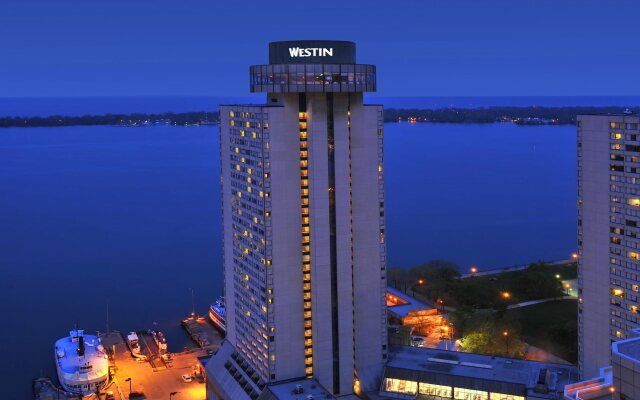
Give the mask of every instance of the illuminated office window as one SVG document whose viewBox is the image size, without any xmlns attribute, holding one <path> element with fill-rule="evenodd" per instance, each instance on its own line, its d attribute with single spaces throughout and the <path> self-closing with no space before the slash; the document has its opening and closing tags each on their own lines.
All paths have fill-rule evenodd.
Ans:
<svg viewBox="0 0 640 400">
<path fill-rule="evenodd" d="M 416 394 L 417 390 L 417 382 L 390 378 L 385 378 L 385 391 L 390 392 L 409 394 Z"/>
<path fill-rule="evenodd" d="M 468 389 L 462 388 L 454 388 L 454 399 L 459 400 L 489 400 L 488 392 Z"/>
<path fill-rule="evenodd" d="M 451 398 L 453 392 L 452 387 L 419 382 L 419 394 Z"/>
</svg>

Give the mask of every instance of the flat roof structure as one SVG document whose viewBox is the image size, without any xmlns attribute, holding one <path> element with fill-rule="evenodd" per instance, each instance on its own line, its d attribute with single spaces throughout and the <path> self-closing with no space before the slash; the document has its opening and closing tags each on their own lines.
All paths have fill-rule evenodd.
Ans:
<svg viewBox="0 0 640 400">
<path fill-rule="evenodd" d="M 258 400 L 306 400 L 310 398 L 317 399 L 336 399 L 314 379 L 309 379 L 303 378 L 301 379 L 291 380 L 268 385 L 267 387 L 262 393 Z"/>
<path fill-rule="evenodd" d="M 388 392 L 385 385 L 387 378 L 434 386 L 453 388 L 464 390 L 495 393 L 539 399 L 557 399 L 563 392 L 564 386 L 578 380 L 578 369 L 571 365 L 539 362 L 444 350 L 403 346 L 393 346 L 390 350 L 390 356 L 384 374 L 384 379 L 381 389 L 381 395 L 394 394 Z"/>
<path fill-rule="evenodd" d="M 410 312 L 435 309 L 433 307 L 414 298 L 392 287 L 387 287 L 386 291 L 387 293 L 387 310 L 391 313 L 400 318 L 406 317 Z M 390 305 L 390 303 L 397 303 L 394 305 Z"/>
<path fill-rule="evenodd" d="M 640 337 L 630 339 L 616 342 L 612 343 L 612 353 L 634 363 L 635 364 L 640 365 Z M 639 332 L 638 330 L 634 330 L 635 333 Z"/>
</svg>

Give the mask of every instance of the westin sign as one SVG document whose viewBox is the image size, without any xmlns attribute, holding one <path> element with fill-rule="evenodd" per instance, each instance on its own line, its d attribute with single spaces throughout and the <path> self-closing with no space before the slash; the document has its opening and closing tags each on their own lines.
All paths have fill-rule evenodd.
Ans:
<svg viewBox="0 0 640 400">
<path fill-rule="evenodd" d="M 291 41 L 273 42 L 269 44 L 269 64 L 288 64 L 311 63 L 325 64 L 329 63 L 342 64 L 355 64 L 355 43 L 346 41 L 300 40 L 302 41 Z"/>
</svg>

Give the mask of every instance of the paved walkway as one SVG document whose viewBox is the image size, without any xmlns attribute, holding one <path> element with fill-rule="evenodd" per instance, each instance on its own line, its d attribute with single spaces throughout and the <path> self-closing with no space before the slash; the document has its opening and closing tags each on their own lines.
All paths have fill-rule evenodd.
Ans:
<svg viewBox="0 0 640 400">
<path fill-rule="evenodd" d="M 563 297 L 558 297 L 536 300 L 535 300 L 524 302 L 511 305 L 508 306 L 507 309 L 515 309 L 543 303 L 564 300 L 576 300 L 576 297 L 572 296 L 561 296 Z"/>
<path fill-rule="evenodd" d="M 473 277 L 492 275 L 499 274 L 505 272 L 511 272 L 523 270 L 527 269 L 531 264 L 508 267 L 501 268 L 481 271 L 475 273 L 471 273 L 461 274 L 460 278 L 463 279 Z M 572 259 L 565 259 L 563 260 L 559 260 L 547 262 L 544 262 L 549 265 L 557 265 L 570 264 L 576 261 Z"/>
</svg>

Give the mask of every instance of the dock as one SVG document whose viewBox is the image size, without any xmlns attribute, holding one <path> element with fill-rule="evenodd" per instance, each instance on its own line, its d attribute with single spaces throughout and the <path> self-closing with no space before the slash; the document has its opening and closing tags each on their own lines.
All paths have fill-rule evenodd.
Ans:
<svg viewBox="0 0 640 400">
<path fill-rule="evenodd" d="M 161 357 L 158 353 L 158 348 L 149 332 L 137 332 L 143 354 L 147 356 L 147 360 L 137 360 L 131 353 L 123 334 L 118 331 L 112 331 L 108 333 L 100 333 L 99 336 L 109 358 L 110 382 L 108 386 L 100 390 L 100 394 L 84 397 L 85 400 L 96 400 L 161 399 L 168 398 L 169 393 L 178 392 L 173 396 L 173 400 L 206 400 L 204 365 L 209 356 L 208 350 L 203 349 L 192 351 L 188 350 L 180 353 L 170 353 L 169 357 Z M 35 400 L 79 400 L 80 396 L 67 393 L 58 387 L 56 381 L 50 378 L 38 378 L 33 380 L 33 392 Z M 216 343 L 220 346 L 218 342 L 212 339 L 210 343 Z M 207 349 L 215 348 L 209 343 Z"/>
<path fill-rule="evenodd" d="M 223 339 L 219 332 L 215 328 L 205 317 L 188 317 L 182 321 L 182 325 L 200 348 L 204 350 L 210 355 L 214 354 L 218 350 L 222 343 Z"/>
</svg>

